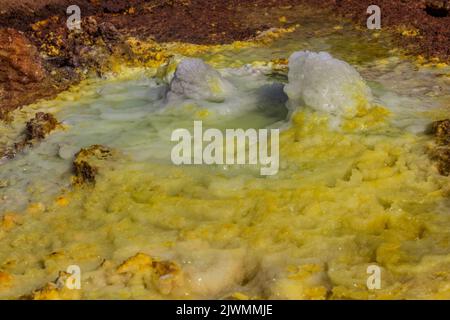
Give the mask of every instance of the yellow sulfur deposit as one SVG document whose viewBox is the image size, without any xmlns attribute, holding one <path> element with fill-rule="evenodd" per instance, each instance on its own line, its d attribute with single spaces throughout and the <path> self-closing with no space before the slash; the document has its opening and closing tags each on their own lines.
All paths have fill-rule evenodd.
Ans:
<svg viewBox="0 0 450 320">
<path fill-rule="evenodd" d="M 307 111 L 297 112 L 292 119 L 292 127 L 281 133 L 281 168 L 278 177 L 265 178 L 246 171 L 237 175 L 206 167 L 184 168 L 161 164 L 123 162 L 114 169 L 102 171 L 94 187 L 75 189 L 70 195 L 70 203 L 57 197 L 56 204 L 38 215 L 26 215 L 18 227 L 1 231 L 0 268 L 4 285 L 0 287 L 0 298 L 12 298 L 32 294 L 32 298 L 210 298 L 233 297 L 240 300 L 249 297 L 302 299 L 380 298 L 385 299 L 416 298 L 450 298 L 450 256 L 448 252 L 450 219 L 448 213 L 442 210 L 448 202 L 448 178 L 439 176 L 423 151 L 428 138 L 398 131 L 383 122 L 372 125 L 382 112 L 375 107 L 350 130 L 332 131 L 326 127 L 327 117 Z M 68 289 L 59 289 L 53 281 L 57 272 L 75 263 L 82 269 L 82 288 L 73 295 L 62 295 Z M 382 288 L 374 291 L 366 288 L 367 265 L 379 265 L 382 270 Z M 13 261 L 28 261 L 27 269 Z M 49 255 L 55 250 L 63 251 L 64 255 Z M 35 210 L 44 209 L 34 205 Z"/>
<path fill-rule="evenodd" d="M 136 59 L 135 63 L 139 65 L 143 65 L 147 67 L 156 67 L 160 66 L 164 63 L 171 57 L 175 55 L 190 56 L 205 55 L 203 54 L 213 55 L 217 54 L 217 60 L 221 57 L 218 53 L 224 52 L 225 51 L 236 50 L 270 44 L 285 34 L 291 33 L 295 31 L 297 27 L 284 28 L 275 28 L 261 33 L 256 37 L 249 41 L 236 41 L 230 44 L 224 45 L 203 45 L 187 43 L 182 43 L 174 42 L 161 44 L 151 40 L 144 41 L 131 37 L 127 39 L 127 43 L 130 47 L 131 51 L 136 55 Z M 220 62 L 212 59 L 211 63 Z"/>
</svg>

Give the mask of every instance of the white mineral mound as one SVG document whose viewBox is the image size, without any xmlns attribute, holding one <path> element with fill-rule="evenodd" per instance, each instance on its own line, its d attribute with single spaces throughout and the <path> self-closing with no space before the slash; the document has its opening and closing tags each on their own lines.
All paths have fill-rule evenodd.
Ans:
<svg viewBox="0 0 450 320">
<path fill-rule="evenodd" d="M 208 65 L 200 59 L 190 58 L 182 60 L 178 65 L 173 78 L 170 83 L 170 89 L 168 93 L 168 99 L 172 99 L 175 97 L 185 99 L 202 100 L 212 102 L 224 102 L 227 96 L 228 96 L 234 91 L 234 87 L 230 82 L 223 78 L 219 72 Z"/>
<path fill-rule="evenodd" d="M 292 111 L 303 105 L 307 105 L 315 110 L 325 112 L 338 117 L 353 118 L 360 109 L 367 109 L 371 107 L 372 96 L 371 91 L 357 71 L 346 62 L 333 58 L 330 54 L 323 52 L 318 53 L 306 51 L 300 51 L 292 54 L 289 59 L 289 69 L 288 78 L 289 82 L 284 89 L 289 98 L 288 106 Z"/>
</svg>

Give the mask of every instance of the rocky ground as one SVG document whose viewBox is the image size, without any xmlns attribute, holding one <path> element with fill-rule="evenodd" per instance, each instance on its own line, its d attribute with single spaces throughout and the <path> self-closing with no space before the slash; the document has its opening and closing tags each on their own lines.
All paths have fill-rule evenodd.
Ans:
<svg viewBox="0 0 450 320">
<path fill-rule="evenodd" d="M 131 36 L 140 39 L 152 38 L 159 42 L 180 41 L 201 44 L 219 44 L 252 38 L 260 31 L 273 27 L 288 26 L 290 20 L 279 19 L 281 13 L 294 18 L 298 5 L 306 5 L 327 10 L 337 15 L 352 19 L 357 24 L 364 26 L 367 18 L 366 9 L 371 4 L 378 4 L 382 9 L 382 28 L 404 30 L 398 33 L 398 44 L 412 52 L 446 60 L 450 59 L 450 1 L 430 0 L 407 1 L 403 0 L 313 0 L 144 0 L 21 0 L 0 0 L 0 119 L 8 119 L 11 110 L 44 97 L 51 97 L 86 76 L 89 71 L 100 74 L 108 69 L 112 57 L 129 61 L 134 59 L 133 54 L 124 39 Z M 66 26 L 67 6 L 76 4 L 81 8 L 83 32 L 69 32 Z"/>
</svg>

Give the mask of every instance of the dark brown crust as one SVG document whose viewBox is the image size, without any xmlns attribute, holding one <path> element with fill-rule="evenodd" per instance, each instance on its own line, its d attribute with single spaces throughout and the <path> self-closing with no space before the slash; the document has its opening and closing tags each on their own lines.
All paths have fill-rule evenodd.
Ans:
<svg viewBox="0 0 450 320">
<path fill-rule="evenodd" d="M 449 118 L 444 120 L 438 121 L 431 123 L 430 133 L 434 135 L 435 139 L 435 144 L 430 150 L 430 155 L 432 159 L 436 161 L 437 168 L 440 174 L 447 176 L 450 175 L 450 122 Z"/>
<path fill-rule="evenodd" d="M 22 135 L 21 140 L 17 142 L 2 155 L 2 158 L 5 157 L 9 159 L 13 158 L 27 147 L 30 147 L 42 140 L 49 134 L 53 131 L 58 127 L 59 123 L 55 117 L 49 113 L 39 112 L 35 114 L 35 117 L 26 122 L 25 129 Z"/>
<path fill-rule="evenodd" d="M 111 149 L 101 145 L 93 145 L 87 148 L 82 148 L 75 156 L 73 163 L 73 167 L 75 175 L 74 180 L 74 184 L 80 185 L 88 183 L 89 184 L 95 184 L 95 178 L 99 170 L 98 166 L 98 162 L 106 159 L 111 157 L 112 153 Z"/>
<path fill-rule="evenodd" d="M 61 19 L 50 26 L 53 31 L 64 24 L 67 18 L 66 11 L 67 7 L 74 4 L 79 6 L 83 17 L 93 16 L 100 22 L 112 22 L 116 28 L 123 32 L 131 35 L 144 37 L 153 36 L 158 41 L 184 41 L 194 43 L 228 43 L 235 40 L 242 40 L 255 35 L 257 31 L 267 29 L 268 25 L 264 22 L 250 21 L 246 18 L 249 12 L 261 11 L 261 20 L 266 20 L 263 9 L 299 4 L 305 1 L 295 0 L 213 0 L 116 0 L 112 1 L 80 0 L 28 0 L 28 5 L 15 6 L 13 0 L 3 0 L 9 4 L 4 14 L 0 14 L 0 27 L 11 27 L 25 32 L 30 35 L 35 34 L 31 26 L 35 23 L 57 15 Z M 278 17 L 273 17 L 275 22 Z"/>
</svg>

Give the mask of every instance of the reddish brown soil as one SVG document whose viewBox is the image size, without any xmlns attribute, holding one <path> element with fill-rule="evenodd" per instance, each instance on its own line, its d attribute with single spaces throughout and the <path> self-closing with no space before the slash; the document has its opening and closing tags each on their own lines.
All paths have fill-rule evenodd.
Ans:
<svg viewBox="0 0 450 320">
<path fill-rule="evenodd" d="M 8 115 L 7 113 L 18 105 L 32 102 L 37 98 L 43 97 L 52 91 L 53 86 L 43 65 L 37 50 L 23 33 L 14 29 L 6 28 L 0 30 L 0 107 L 0 119 L 5 119 Z"/>
<path fill-rule="evenodd" d="M 34 1 L 28 0 L 18 6 L 13 5 L 14 0 L 2 0 L 7 3 L 5 13 L 0 14 L 0 27 L 11 27 L 29 33 L 33 32 L 31 27 L 33 23 L 54 16 L 59 16 L 58 25 L 51 25 L 52 28 L 63 27 L 67 18 L 66 9 L 69 5 L 75 4 L 79 6 L 83 17 L 95 16 L 98 21 L 105 22 L 112 22 L 117 29 L 131 35 L 144 37 L 153 36 L 159 41 L 186 41 L 194 43 L 226 43 L 235 40 L 243 40 L 255 35 L 257 31 L 268 28 L 267 20 L 272 20 L 274 24 L 282 25 L 277 21 L 277 17 L 265 18 L 266 9 L 291 5 L 303 2 L 298 0 L 251 0 L 247 1 L 237 0 L 119 0 L 112 1 L 80 0 L 40 0 Z M 248 13 L 257 10 L 261 12 L 261 22 L 246 19 Z"/>
</svg>

